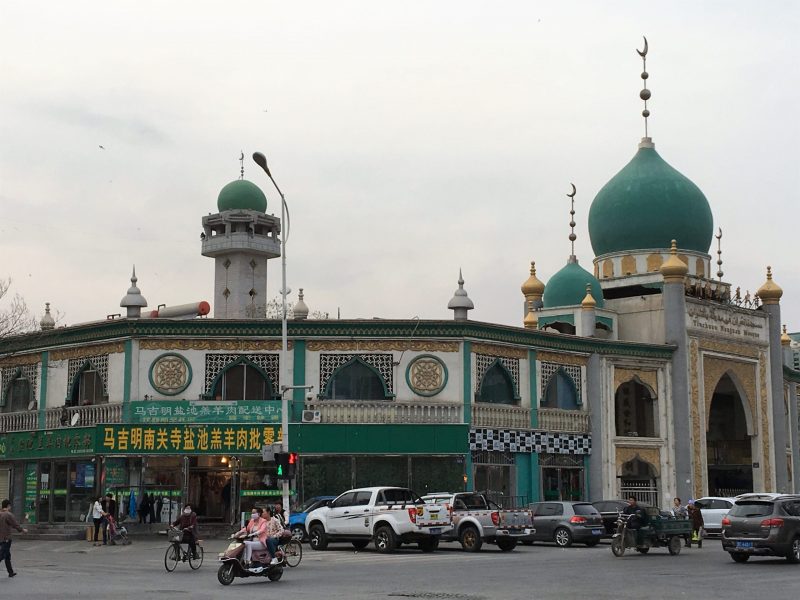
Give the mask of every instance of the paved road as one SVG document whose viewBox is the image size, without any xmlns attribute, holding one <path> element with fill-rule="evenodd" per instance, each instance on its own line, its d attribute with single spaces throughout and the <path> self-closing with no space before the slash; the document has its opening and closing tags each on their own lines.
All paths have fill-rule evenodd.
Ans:
<svg viewBox="0 0 800 600">
<path fill-rule="evenodd" d="M 219 540 L 205 542 L 206 562 L 196 573 L 183 563 L 171 574 L 164 571 L 163 558 L 166 542 L 163 538 L 138 538 L 131 546 L 96 548 L 84 542 L 54 542 L 16 541 L 13 545 L 14 564 L 20 575 L 10 580 L 0 571 L 0 593 L 10 599 L 33 598 L 37 599 L 92 598 L 97 600 L 170 598 L 199 600 L 223 598 L 262 599 L 279 593 L 289 599 L 380 599 L 394 600 L 406 598 L 475 600 L 490 599 L 636 598 L 691 598 L 695 600 L 745 598 L 796 599 L 800 567 L 777 559 L 754 559 L 744 565 L 734 564 L 715 542 L 707 542 L 703 549 L 690 549 L 673 558 L 664 550 L 654 550 L 646 556 L 613 557 L 606 543 L 594 548 L 576 547 L 562 550 L 550 545 L 522 546 L 508 554 L 487 545 L 480 554 L 465 554 L 453 544 L 444 544 L 435 554 L 423 554 L 415 549 L 404 549 L 394 555 L 380 555 L 369 549 L 357 552 L 345 545 L 334 545 L 326 552 L 312 552 L 306 545 L 302 564 L 296 569 L 287 569 L 282 580 L 274 583 L 264 578 L 237 579 L 232 586 L 223 587 L 217 582 L 215 556 L 227 543 Z"/>
</svg>

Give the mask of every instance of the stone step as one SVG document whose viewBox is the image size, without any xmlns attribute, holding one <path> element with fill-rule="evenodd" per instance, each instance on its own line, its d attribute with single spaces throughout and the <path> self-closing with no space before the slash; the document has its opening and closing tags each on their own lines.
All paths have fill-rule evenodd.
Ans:
<svg viewBox="0 0 800 600">
<path fill-rule="evenodd" d="M 86 539 L 85 529 L 80 530 L 70 531 L 65 531 L 57 533 L 43 533 L 36 531 L 29 530 L 27 534 L 14 533 L 13 539 L 18 540 L 51 541 L 69 541 Z"/>
</svg>

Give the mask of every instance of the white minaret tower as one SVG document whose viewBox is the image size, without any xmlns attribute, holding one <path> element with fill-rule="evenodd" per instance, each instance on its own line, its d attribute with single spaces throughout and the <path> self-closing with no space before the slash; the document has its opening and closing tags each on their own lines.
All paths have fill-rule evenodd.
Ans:
<svg viewBox="0 0 800 600">
<path fill-rule="evenodd" d="M 279 235 L 281 230 L 280 218 L 265 214 L 267 203 L 265 195 L 255 184 L 242 178 L 226 185 L 220 192 L 218 198 L 218 213 L 203 217 L 202 255 L 215 258 L 214 318 L 233 319 L 265 318 L 267 301 L 267 260 L 281 256 Z"/>
</svg>

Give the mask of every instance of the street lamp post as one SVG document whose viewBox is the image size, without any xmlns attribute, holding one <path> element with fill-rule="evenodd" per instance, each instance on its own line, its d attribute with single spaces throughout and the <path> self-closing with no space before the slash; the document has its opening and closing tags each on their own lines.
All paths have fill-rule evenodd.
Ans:
<svg viewBox="0 0 800 600">
<path fill-rule="evenodd" d="M 280 363 L 282 373 L 286 371 L 288 363 L 287 314 L 286 261 L 286 247 L 289 233 L 288 210 L 284 195 L 274 179 L 269 169 L 265 155 L 257 151 L 253 155 L 253 160 L 263 169 L 281 197 L 281 260 L 282 286 L 281 290 L 282 304 L 281 312 L 282 316 L 282 339 Z M 288 403 L 285 393 L 288 389 L 294 389 L 294 386 L 281 386 L 281 404 L 282 416 L 281 420 L 282 442 L 282 451 L 287 453 L 289 449 L 288 438 Z M 284 479 L 282 486 L 282 502 L 285 513 L 289 515 L 289 481 Z"/>
</svg>

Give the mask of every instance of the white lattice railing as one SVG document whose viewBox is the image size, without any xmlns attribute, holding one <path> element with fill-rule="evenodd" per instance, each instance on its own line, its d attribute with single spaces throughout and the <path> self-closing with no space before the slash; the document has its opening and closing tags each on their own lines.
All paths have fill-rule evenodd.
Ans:
<svg viewBox="0 0 800 600">
<path fill-rule="evenodd" d="M 63 407 L 47 409 L 45 417 L 46 423 L 46 428 L 51 429 L 60 427 L 71 423 L 74 414 L 78 414 L 81 416 L 75 426 L 89 426 L 97 424 L 110 423 L 120 423 L 122 420 L 122 403 L 110 403 L 108 404 L 103 404 L 75 407 Z"/>
<path fill-rule="evenodd" d="M 37 430 L 38 426 L 38 410 L 7 413 L 0 414 L 0 432 Z"/>
<path fill-rule="evenodd" d="M 320 418 L 322 423 L 462 423 L 462 404 L 426 403 L 406 403 L 394 401 L 388 401 L 366 402 L 354 400 L 322 400 L 305 403 L 305 410 L 320 411 Z"/>
<path fill-rule="evenodd" d="M 547 408 L 540 408 L 538 411 L 538 428 L 545 431 L 566 432 L 577 432 L 588 433 L 590 430 L 590 414 L 584 411 Z"/>
<path fill-rule="evenodd" d="M 531 413 L 529 408 L 514 406 L 483 403 L 472 403 L 472 425 L 479 427 L 508 428 L 517 429 L 530 429 L 531 425 Z"/>
</svg>

